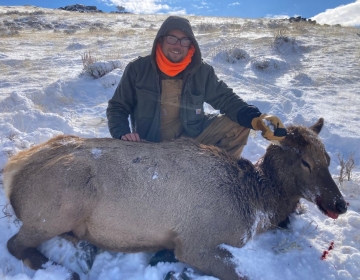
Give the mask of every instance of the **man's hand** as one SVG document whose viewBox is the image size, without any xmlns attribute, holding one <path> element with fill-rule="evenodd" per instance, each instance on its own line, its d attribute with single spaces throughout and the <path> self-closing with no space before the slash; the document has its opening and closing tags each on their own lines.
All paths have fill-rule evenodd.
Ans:
<svg viewBox="0 0 360 280">
<path fill-rule="evenodd" d="M 278 140 L 280 141 L 284 139 L 287 133 L 287 132 L 283 124 L 279 118 L 275 116 L 263 114 L 262 113 L 259 117 L 255 117 L 252 121 L 251 123 L 252 127 L 256 130 L 261 130 L 262 132 L 262 136 L 265 138 L 270 141 L 273 140 Z"/>
<path fill-rule="evenodd" d="M 138 134 L 139 133 L 129 133 L 125 135 L 124 135 L 120 138 L 121 140 L 128 141 L 141 142 L 141 140 Z"/>
</svg>

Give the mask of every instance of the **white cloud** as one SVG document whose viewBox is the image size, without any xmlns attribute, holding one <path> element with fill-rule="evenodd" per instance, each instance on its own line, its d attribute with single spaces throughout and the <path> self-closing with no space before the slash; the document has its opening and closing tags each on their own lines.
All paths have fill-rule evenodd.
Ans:
<svg viewBox="0 0 360 280">
<path fill-rule="evenodd" d="M 101 0 L 105 3 L 109 5 L 116 6 L 121 6 L 125 7 L 126 11 L 137 14 L 148 14 L 163 13 L 167 13 L 186 14 L 186 10 L 187 9 L 170 7 L 169 5 L 161 3 L 164 1 L 160 0 Z"/>
<path fill-rule="evenodd" d="M 201 6 L 194 4 L 192 4 L 192 8 L 193 7 L 197 9 L 203 9 L 204 7 L 205 6 Z"/>
<path fill-rule="evenodd" d="M 340 6 L 333 9 L 328 9 L 324 12 L 311 18 L 321 24 L 331 24 L 329 25 L 340 24 L 346 26 L 360 26 L 360 0 L 357 0 L 356 2 L 349 4 Z"/>
<path fill-rule="evenodd" d="M 192 4 L 191 6 L 197 9 L 202 9 L 206 8 L 208 9 L 211 7 L 207 4 L 209 3 L 203 2 L 201 2 L 201 5 Z"/>
<path fill-rule="evenodd" d="M 239 2 L 235 2 L 227 5 L 228 6 L 233 6 L 240 5 L 240 3 Z"/>
<path fill-rule="evenodd" d="M 285 15 L 278 14 L 280 15 L 276 15 L 268 14 L 264 17 L 266 18 L 273 19 L 284 19 L 289 18 L 289 16 L 284 14 Z"/>
<path fill-rule="evenodd" d="M 173 10 L 168 12 L 168 14 L 175 15 L 179 15 L 177 16 L 182 15 L 187 15 L 186 9 L 180 8 L 176 9 L 178 8 L 174 8 Z"/>
</svg>

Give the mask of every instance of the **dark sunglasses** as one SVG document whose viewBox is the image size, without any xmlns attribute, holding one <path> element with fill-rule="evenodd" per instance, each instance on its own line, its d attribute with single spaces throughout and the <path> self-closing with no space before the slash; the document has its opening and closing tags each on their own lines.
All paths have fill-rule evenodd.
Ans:
<svg viewBox="0 0 360 280">
<path fill-rule="evenodd" d="M 166 35 L 164 36 L 166 39 L 167 43 L 172 44 L 170 45 L 174 45 L 179 41 L 180 41 L 180 45 L 184 47 L 189 47 L 191 43 L 191 40 L 188 38 L 182 38 L 180 39 L 172 35 Z"/>
</svg>

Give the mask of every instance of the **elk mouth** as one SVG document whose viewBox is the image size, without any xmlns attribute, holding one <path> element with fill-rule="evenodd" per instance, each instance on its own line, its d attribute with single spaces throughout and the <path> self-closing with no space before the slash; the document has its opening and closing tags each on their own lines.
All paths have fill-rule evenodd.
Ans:
<svg viewBox="0 0 360 280">
<path fill-rule="evenodd" d="M 320 197 L 317 197 L 315 201 L 316 201 L 316 204 L 322 213 L 323 213 L 327 216 L 333 219 L 337 219 L 339 217 L 339 213 L 334 212 L 328 209 L 325 209 L 322 204 L 322 201 Z"/>
</svg>

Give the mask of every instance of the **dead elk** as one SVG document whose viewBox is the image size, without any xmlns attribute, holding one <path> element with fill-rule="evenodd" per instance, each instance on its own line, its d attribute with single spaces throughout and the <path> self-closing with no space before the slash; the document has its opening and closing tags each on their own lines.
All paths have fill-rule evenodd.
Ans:
<svg viewBox="0 0 360 280">
<path fill-rule="evenodd" d="M 347 211 L 346 203 L 328 170 L 330 159 L 318 135 L 323 125 L 323 119 L 319 119 L 312 127 L 290 126 L 286 138 L 278 145 L 270 145 L 265 154 L 255 165 L 245 159 L 235 161 L 216 148 L 198 145 L 191 140 L 183 139 L 160 143 L 136 143 L 107 138 L 86 139 L 73 136 L 59 136 L 12 157 L 4 169 L 4 188 L 17 216 L 23 223 L 19 231 L 8 241 L 7 246 L 10 253 L 27 264 L 30 268 L 38 269 L 49 260 L 36 249 L 38 245 L 51 238 L 71 231 L 78 239 L 87 241 L 106 250 L 126 252 L 155 251 L 165 249 L 174 250 L 177 259 L 191 265 L 206 274 L 225 280 L 239 280 L 229 252 L 218 246 L 224 244 L 240 248 L 255 235 L 272 228 L 288 217 L 293 212 L 301 197 L 315 203 L 324 214 L 334 219 Z M 75 280 L 79 276 L 74 272 L 72 276 Z"/>
</svg>

